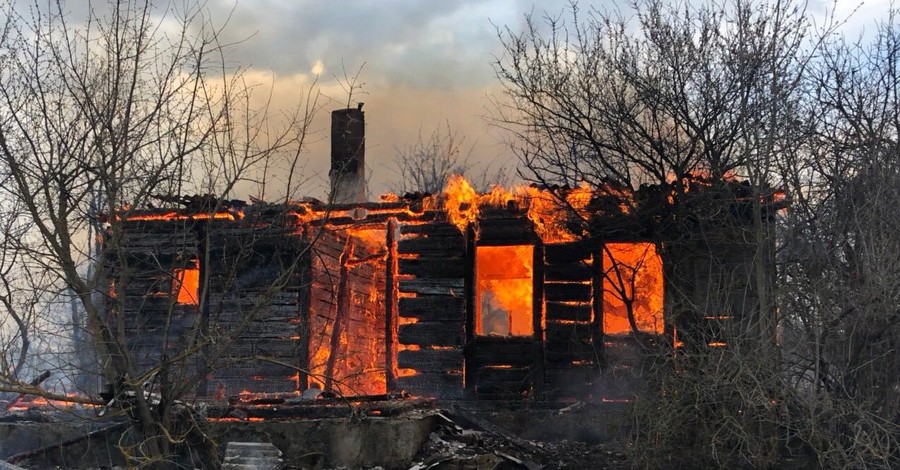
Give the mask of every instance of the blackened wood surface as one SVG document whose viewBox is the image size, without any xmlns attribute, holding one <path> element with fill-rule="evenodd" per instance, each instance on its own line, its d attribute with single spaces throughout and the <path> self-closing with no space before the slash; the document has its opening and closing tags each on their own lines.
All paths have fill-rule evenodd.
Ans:
<svg viewBox="0 0 900 470">
<path fill-rule="evenodd" d="M 472 350 L 471 359 L 467 364 L 467 368 L 471 368 L 471 373 L 473 382 L 472 387 L 476 397 L 489 399 L 521 395 L 525 391 L 531 393 L 534 387 L 535 371 L 534 337 L 526 337 L 476 336 Z"/>
<path fill-rule="evenodd" d="M 437 322 L 458 323 L 465 320 L 461 317 L 465 307 L 465 299 L 461 296 L 422 296 L 420 297 L 406 297 L 399 299 L 399 308 L 401 315 L 405 318 L 415 318 L 421 321 Z"/>
<path fill-rule="evenodd" d="M 570 302 L 566 303 L 557 301 L 555 302 L 547 301 L 545 307 L 547 321 L 556 321 L 563 320 L 589 322 L 592 318 L 593 312 L 591 303 L 583 302 Z"/>
<path fill-rule="evenodd" d="M 427 346 L 462 346 L 464 343 L 464 330 L 461 324 L 455 324 L 444 322 L 418 322 L 410 324 L 400 325 L 398 337 L 400 344 Z"/>
<path fill-rule="evenodd" d="M 545 283 L 544 288 L 544 293 L 546 301 L 571 301 L 586 302 L 591 300 L 593 291 L 589 278 L 583 283 Z"/>
<path fill-rule="evenodd" d="M 463 379 L 462 375 L 463 349 L 465 338 L 465 238 L 455 226 L 442 222 L 414 225 L 400 222 L 399 226 L 398 255 L 398 323 L 397 334 L 400 345 L 398 364 L 399 368 L 415 371 L 416 375 L 397 378 L 397 387 L 415 395 L 444 398 L 461 398 Z"/>
<path fill-rule="evenodd" d="M 397 248 L 397 241 L 398 229 L 396 219 L 391 218 L 387 224 L 386 242 L 387 256 L 385 270 L 385 283 L 382 288 L 385 307 L 385 326 L 384 330 L 385 346 L 384 357 L 385 361 L 386 391 L 396 390 L 395 371 L 397 364 L 397 356 L 396 329 L 399 321 L 397 309 L 397 297 L 398 293 L 395 287 L 398 269 Z"/>
<path fill-rule="evenodd" d="M 461 372 L 422 372 L 415 374 L 417 375 L 397 377 L 397 385 L 401 390 L 405 390 L 417 396 L 428 396 L 444 398 L 461 398 L 463 385 L 463 376 Z"/>
<path fill-rule="evenodd" d="M 544 288 L 546 320 L 544 326 L 544 382 L 546 397 L 551 399 L 580 398 L 599 370 L 599 353 L 597 340 L 598 332 L 593 326 L 599 319 L 594 307 L 599 290 L 595 282 L 595 257 L 598 250 L 591 241 L 549 245 L 544 246 L 545 278 Z"/>
<path fill-rule="evenodd" d="M 400 368 L 411 369 L 421 372 L 436 372 L 461 371 L 463 367 L 463 360 L 461 352 L 458 348 L 448 348 L 448 349 L 410 350 L 401 351 L 398 355 L 398 365 Z"/>
<path fill-rule="evenodd" d="M 530 220 L 522 215 L 515 217 L 510 216 L 506 217 L 491 217 L 487 214 L 483 214 L 483 217 L 479 220 L 478 227 L 479 238 L 478 239 L 479 245 L 485 246 L 492 245 L 531 245 L 539 240 L 533 229 L 533 225 Z"/>
</svg>

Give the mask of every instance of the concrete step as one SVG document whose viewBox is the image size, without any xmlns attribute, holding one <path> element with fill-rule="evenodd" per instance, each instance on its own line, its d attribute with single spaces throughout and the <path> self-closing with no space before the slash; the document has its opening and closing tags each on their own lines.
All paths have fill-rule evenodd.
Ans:
<svg viewBox="0 0 900 470">
<path fill-rule="evenodd" d="M 222 467 L 223 470 L 278 470 L 282 464 L 282 452 L 272 444 L 267 442 L 227 442 L 224 460 Z"/>
</svg>

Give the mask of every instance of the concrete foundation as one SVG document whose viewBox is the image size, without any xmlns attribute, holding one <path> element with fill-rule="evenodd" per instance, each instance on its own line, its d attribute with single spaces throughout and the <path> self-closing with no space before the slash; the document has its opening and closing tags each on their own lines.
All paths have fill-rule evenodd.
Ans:
<svg viewBox="0 0 900 470">
<path fill-rule="evenodd" d="M 282 458 L 285 465 L 303 468 L 314 468 L 344 466 L 352 468 L 379 466 L 387 468 L 408 468 L 414 456 L 428 437 L 436 422 L 434 415 L 423 414 L 392 418 L 328 419 L 284 421 L 228 422 L 212 423 L 211 430 L 217 441 L 224 445 L 230 441 L 252 441 L 273 443 L 283 454 Z"/>
</svg>

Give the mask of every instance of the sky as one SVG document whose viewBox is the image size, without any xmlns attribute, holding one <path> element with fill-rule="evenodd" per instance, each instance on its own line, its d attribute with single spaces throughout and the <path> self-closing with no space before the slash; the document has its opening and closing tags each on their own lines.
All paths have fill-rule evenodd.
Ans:
<svg viewBox="0 0 900 470">
<path fill-rule="evenodd" d="M 227 39 L 245 39 L 229 56 L 252 70 L 252 75 L 262 83 L 275 83 L 275 95 L 282 104 L 292 102 L 316 75 L 322 91 L 324 107 L 314 127 L 318 132 L 308 150 L 306 172 L 310 179 L 309 193 L 320 198 L 327 190 L 329 110 L 347 106 L 347 94 L 335 81 L 359 73 L 360 90 L 351 98 L 352 106 L 364 101 L 367 125 L 366 157 L 369 176 L 370 200 L 388 190 L 397 174 L 392 164 L 398 149 L 413 145 L 422 133 L 426 137 L 439 128 L 450 128 L 464 139 L 463 149 L 475 163 L 514 166 L 514 160 L 498 130 L 488 124 L 490 97 L 499 91 L 491 64 L 501 52 L 496 28 L 506 25 L 519 31 L 533 2 L 522 0 L 476 0 L 442 1 L 404 0 L 370 1 L 348 0 L 340 2 L 277 0 L 238 1 L 218 0 L 208 4 L 213 19 L 228 18 Z M 542 3 L 540 7 L 561 12 L 567 1 L 557 0 Z"/>
<path fill-rule="evenodd" d="M 366 159 L 370 176 L 369 193 L 372 199 L 389 189 L 396 176 L 392 163 L 398 149 L 414 144 L 420 134 L 429 135 L 436 129 L 448 126 L 464 138 L 464 149 L 476 163 L 515 166 L 515 160 L 505 143 L 501 131 L 489 125 L 490 97 L 498 94 L 498 83 L 491 64 L 502 53 L 497 27 L 521 31 L 525 14 L 561 13 L 569 0 L 378 0 L 344 0 L 339 2 L 308 0 L 211 0 L 207 5 L 215 22 L 228 17 L 227 39 L 243 40 L 230 57 L 248 68 L 261 83 L 274 83 L 279 102 L 291 103 L 316 75 L 324 96 L 324 112 L 320 113 L 314 129 L 318 130 L 306 154 L 309 195 L 322 196 L 327 190 L 328 134 L 328 111 L 347 105 L 347 93 L 334 83 L 360 70 L 361 90 L 351 98 L 352 103 L 365 102 L 367 129 Z M 864 25 L 885 12 L 888 1 L 810 0 L 808 10 L 820 21 L 830 9 L 840 18 L 848 18 L 847 32 L 858 35 Z M 614 9 L 627 18 L 632 11 L 611 0 L 580 1 L 580 8 Z"/>
<path fill-rule="evenodd" d="M 309 143 L 303 155 L 306 195 L 324 198 L 328 189 L 329 133 L 330 111 L 348 105 L 348 95 L 337 81 L 359 74 L 360 87 L 349 100 L 351 106 L 364 101 L 367 125 L 366 158 L 368 167 L 370 200 L 388 190 L 397 177 L 392 162 L 399 148 L 410 147 L 420 136 L 448 126 L 464 139 L 463 149 L 475 163 L 514 166 L 515 160 L 500 130 L 490 125 L 491 97 L 498 97 L 499 85 L 491 65 L 503 51 L 498 36 L 498 27 L 520 32 L 528 12 L 561 14 L 570 0 L 207 0 L 204 4 L 212 24 L 224 27 L 221 41 L 237 43 L 227 53 L 232 66 L 244 68 L 247 81 L 261 85 L 257 93 L 265 97 L 271 85 L 273 106 L 289 108 L 298 103 L 314 81 L 319 85 L 321 110 L 313 124 Z M 890 0 L 810 0 L 806 3 L 814 19 L 821 22 L 827 12 L 833 10 L 838 18 L 849 18 L 844 28 L 851 37 L 885 13 Z M 626 18 L 633 15 L 625 0 L 580 0 L 580 9 L 614 10 Z M 86 0 L 68 0 L 73 11 L 85 8 Z M 260 196 L 248 188 L 241 188 L 237 197 Z"/>
</svg>

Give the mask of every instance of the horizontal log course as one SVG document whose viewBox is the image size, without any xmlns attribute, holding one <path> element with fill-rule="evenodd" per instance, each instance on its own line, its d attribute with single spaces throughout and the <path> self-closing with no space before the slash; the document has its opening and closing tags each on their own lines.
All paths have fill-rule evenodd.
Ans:
<svg viewBox="0 0 900 470">
<path fill-rule="evenodd" d="M 433 222 L 424 224 L 400 224 L 399 227 L 401 237 L 412 238 L 415 237 L 405 237 L 409 235 L 425 235 L 431 237 L 451 238 L 456 237 L 462 237 L 462 233 L 455 225 L 448 223 Z"/>
<path fill-rule="evenodd" d="M 433 350 L 426 349 L 420 350 L 403 350 L 398 352 L 398 367 L 403 368 L 414 369 L 419 372 L 441 372 L 462 371 L 464 359 L 463 353 L 461 348 Z"/>
<path fill-rule="evenodd" d="M 420 322 L 411 324 L 400 325 L 398 329 L 398 339 L 401 344 L 413 344 L 423 346 L 462 346 L 465 339 L 465 332 L 462 324 L 445 322 Z"/>
<path fill-rule="evenodd" d="M 583 396 L 588 395 L 591 391 L 588 384 L 593 382 L 602 375 L 601 369 L 595 365 L 572 365 L 569 367 L 564 367 L 560 365 L 545 370 L 545 383 L 549 384 L 546 388 L 550 391 L 557 390 L 573 392 L 574 391 Z"/>
<path fill-rule="evenodd" d="M 599 364 L 599 356 L 600 352 L 592 343 L 586 342 L 571 342 L 567 343 L 548 344 L 544 351 L 544 360 L 548 367 L 561 367 L 570 365 L 574 363 L 580 363 Z"/>
<path fill-rule="evenodd" d="M 593 316 L 592 305 L 586 302 L 578 303 L 567 303 L 551 301 L 545 302 L 546 321 L 558 321 L 562 320 L 569 321 L 590 322 Z"/>
<path fill-rule="evenodd" d="M 439 279 L 425 278 L 416 278 L 412 279 L 401 279 L 399 282 L 399 291 L 403 293 L 411 293 L 423 295 L 433 295 L 456 296 L 463 297 L 465 292 L 464 289 L 464 279 L 458 278 Z"/>
<path fill-rule="evenodd" d="M 226 395 L 233 395 L 245 391 L 255 393 L 269 393 L 288 392 L 296 390 L 296 380 L 269 378 L 265 380 L 256 381 L 243 377 L 214 377 L 210 381 L 211 386 L 207 390 L 208 396 L 215 396 L 220 384 Z M 274 414 L 278 414 L 277 407 L 270 408 L 260 408 L 263 410 L 268 410 Z"/>
<path fill-rule="evenodd" d="M 211 372 L 214 377 L 221 378 L 228 377 L 250 379 L 254 377 L 260 378 L 265 377 L 287 380 L 298 372 L 295 368 L 280 365 L 265 361 L 252 361 L 238 364 L 215 367 Z M 257 381 L 261 379 L 252 379 Z"/>
<path fill-rule="evenodd" d="M 398 253 L 402 255 L 405 254 L 416 254 L 421 256 L 442 257 L 460 257 L 464 255 L 465 251 L 465 242 L 462 236 L 452 237 L 437 237 L 435 236 L 429 237 L 420 236 L 415 238 L 401 239 L 398 243 Z"/>
<path fill-rule="evenodd" d="M 400 317 L 409 318 L 416 318 L 422 321 L 457 322 L 461 323 L 465 321 L 465 298 L 461 296 L 450 296 L 435 295 L 431 296 L 411 297 L 403 297 L 398 300 L 398 313 Z"/>
<path fill-rule="evenodd" d="M 546 281 L 589 281 L 593 275 L 590 261 L 576 261 L 556 264 L 549 264 L 544 267 L 544 275 Z"/>
<path fill-rule="evenodd" d="M 494 219 L 483 219 L 479 220 L 478 229 L 478 239 L 480 245 L 530 245 L 538 242 L 539 238 L 534 231 L 532 222 L 528 219 L 524 217 L 505 217 Z"/>
<path fill-rule="evenodd" d="M 593 331 L 593 325 L 588 322 L 563 323 L 552 321 L 547 321 L 545 327 L 545 337 L 547 343 L 578 341 L 588 341 L 592 340 L 594 336 Z"/>
<path fill-rule="evenodd" d="M 298 292 L 287 292 L 280 290 L 266 294 L 254 296 L 247 295 L 246 290 L 237 295 L 233 292 L 225 293 L 212 293 L 207 296 L 211 305 L 221 305 L 229 307 L 252 307 L 256 305 L 265 305 L 274 308 L 277 306 L 286 306 L 290 307 L 298 305 Z"/>
<path fill-rule="evenodd" d="M 461 398 L 463 391 L 463 375 L 460 373 L 444 373 L 437 372 L 433 373 L 419 373 L 415 375 L 395 378 L 397 390 L 403 390 L 415 395 L 426 396 L 440 398 Z"/>
<path fill-rule="evenodd" d="M 592 257 L 592 252 L 595 246 L 587 240 L 583 242 L 576 242 L 560 244 L 550 244 L 544 245 L 544 254 L 545 262 L 549 265 L 582 261 L 590 261 Z"/>
<path fill-rule="evenodd" d="M 479 386 L 489 383 L 498 384 L 508 384 L 514 386 L 522 386 L 530 384 L 532 377 L 533 369 L 529 367 L 515 368 L 487 368 L 479 367 L 475 373 L 476 384 Z"/>
<path fill-rule="evenodd" d="M 497 366 L 503 366 L 524 367 L 533 365 L 534 361 L 533 353 L 535 346 L 534 339 L 529 337 L 520 338 L 514 337 L 501 337 L 477 336 L 473 345 L 473 357 L 476 367 Z"/>
<path fill-rule="evenodd" d="M 546 282 L 544 285 L 544 297 L 546 301 L 571 301 L 586 302 L 592 300 L 592 288 L 591 284 L 579 283 L 566 283 Z"/>
<path fill-rule="evenodd" d="M 423 257 L 410 259 L 402 257 L 398 259 L 398 273 L 401 275 L 411 275 L 419 277 L 436 278 L 465 278 L 465 263 L 464 258 L 460 257 Z"/>
</svg>

